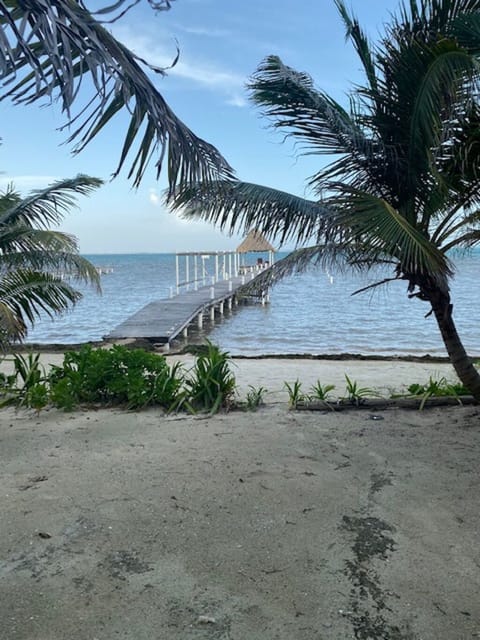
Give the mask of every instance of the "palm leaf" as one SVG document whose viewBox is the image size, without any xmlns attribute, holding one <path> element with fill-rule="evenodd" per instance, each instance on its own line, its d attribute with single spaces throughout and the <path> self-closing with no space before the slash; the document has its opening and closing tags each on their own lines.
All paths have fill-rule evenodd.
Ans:
<svg viewBox="0 0 480 640">
<path fill-rule="evenodd" d="M 170 189 L 182 182 L 233 177 L 232 169 L 214 146 L 197 137 L 173 112 L 148 77 L 146 71 L 164 75 L 166 71 L 148 64 L 125 47 L 79 2 L 62 0 L 52 3 L 48 0 L 31 0 L 26 4 L 17 0 L 0 0 L 0 76 L 4 81 L 4 91 L 0 99 L 11 99 L 14 104 L 29 104 L 45 98 L 51 100 L 59 98 L 68 120 L 66 127 L 76 127 L 67 140 L 74 145 L 74 152 L 79 153 L 121 111 L 127 110 L 131 115 L 121 154 L 114 176 L 121 171 L 136 139 L 137 151 L 128 173 L 136 187 L 140 184 L 152 155 L 156 153 L 157 177 L 162 172 L 164 156 L 168 156 L 168 176 Z M 75 114 L 71 111 L 79 102 L 85 80 L 89 80 L 90 96 Z M 118 2 L 101 10 L 102 15 L 117 10 L 124 3 Z M 158 8 L 169 8 L 170 2 L 151 3 Z"/>
<path fill-rule="evenodd" d="M 277 239 L 281 244 L 292 239 L 300 243 L 304 240 L 321 233 L 331 213 L 327 208 L 316 202 L 304 199 L 279 190 L 251 183 L 236 181 L 219 181 L 212 183 L 190 185 L 176 192 L 171 209 L 180 210 L 185 218 L 196 218 L 211 222 L 231 233 L 238 231 L 247 232 L 252 229 L 257 229 L 267 237 Z"/>
<path fill-rule="evenodd" d="M 326 94 L 315 89 L 312 78 L 306 72 L 298 72 L 284 64 L 278 56 L 268 56 L 259 66 L 248 86 L 253 103 L 264 108 L 264 114 L 274 119 L 273 128 L 286 128 L 291 130 L 290 135 L 305 143 L 308 150 L 324 154 L 341 154 L 349 152 L 353 148 L 362 148 L 370 143 L 365 138 L 362 131 L 345 110 L 339 104 Z"/>
<path fill-rule="evenodd" d="M 342 242 L 339 238 L 337 242 L 333 241 L 296 249 L 283 258 L 279 260 L 256 276 L 255 279 L 240 288 L 239 295 L 255 293 L 274 285 L 284 278 L 313 269 L 341 272 L 353 269 L 359 271 L 366 271 L 380 264 L 396 266 L 392 261 L 378 255 L 373 260 L 369 260 L 364 250 L 364 245 L 360 242 L 354 243 L 349 240 Z"/>
<path fill-rule="evenodd" d="M 32 323 L 44 313 L 51 317 L 55 314 L 64 312 L 81 298 L 81 294 L 67 283 L 52 275 L 28 270 L 19 270 L 2 275 L 0 282 L 0 334 L 7 335 L 9 339 L 18 340 L 25 337 L 28 323 Z"/>
<path fill-rule="evenodd" d="M 385 190 L 385 177 L 387 170 L 398 169 L 398 155 L 393 147 L 383 140 L 373 128 L 368 129 L 355 112 L 348 114 L 343 107 L 324 93 L 316 90 L 312 79 L 308 74 L 296 71 L 287 66 L 276 56 L 269 56 L 260 65 L 249 86 L 253 102 L 264 108 L 264 114 L 274 119 L 273 127 L 289 129 L 287 136 L 292 136 L 305 146 L 305 152 L 341 156 L 310 178 L 309 186 L 313 187 L 316 194 L 321 195 L 340 177 L 355 187 L 366 185 L 380 195 L 386 197 L 390 194 Z"/>
<path fill-rule="evenodd" d="M 74 197 L 78 194 L 86 195 L 102 184 L 100 180 L 86 176 L 78 176 L 74 179 L 59 181 L 47 188 L 36 192 L 23 200 L 11 185 L 5 193 L 0 195 L 0 342 L 3 346 L 7 340 L 21 340 L 27 335 L 28 323 L 32 323 L 43 313 L 51 315 L 64 312 L 81 298 L 81 294 L 62 279 L 63 275 L 95 285 L 99 291 L 99 275 L 93 265 L 79 254 L 77 240 L 69 234 L 48 229 L 48 224 L 59 223 L 75 202 Z"/>
<path fill-rule="evenodd" d="M 18 224 L 0 227 L 0 249 L 2 253 L 0 259 L 6 261 L 17 258 L 25 261 L 30 260 L 33 255 L 38 254 L 46 265 L 49 263 L 56 260 L 56 255 L 62 252 L 78 252 L 78 245 L 76 239 L 72 236 L 68 234 L 41 229 L 32 229 L 31 227 Z"/>
<path fill-rule="evenodd" d="M 362 254 L 367 261 L 376 262 L 381 256 L 393 258 L 398 261 L 399 270 L 408 278 L 415 274 L 421 277 L 430 277 L 443 289 L 448 288 L 446 284 L 447 278 L 453 276 L 453 268 L 447 257 L 422 233 L 386 201 L 366 193 L 344 188 L 344 196 L 330 199 L 330 204 L 337 207 L 339 212 L 336 218 L 337 227 L 342 230 L 343 242 L 347 242 L 349 237 L 353 244 L 360 243 Z"/>
<path fill-rule="evenodd" d="M 465 232 L 455 238 L 450 242 L 444 245 L 443 249 L 446 251 L 449 251 L 456 248 L 463 248 L 470 249 L 480 244 L 480 229 L 470 229 L 464 230 Z"/>
<path fill-rule="evenodd" d="M 352 40 L 356 51 L 362 63 L 372 92 L 377 91 L 377 82 L 375 64 L 367 37 L 359 25 L 358 20 L 349 14 L 345 6 L 344 0 L 335 0 L 335 4 L 341 16 L 346 28 L 346 36 Z"/>
<path fill-rule="evenodd" d="M 480 67 L 466 51 L 459 50 L 455 43 L 444 41 L 429 51 L 432 57 L 431 62 L 416 93 L 411 118 L 409 147 L 410 151 L 409 165 L 414 167 L 415 159 L 419 153 L 429 152 L 433 149 L 441 150 L 441 142 L 445 139 L 449 141 L 451 137 L 451 130 L 445 127 L 445 122 L 451 122 L 453 126 L 458 128 L 460 119 L 465 112 L 467 96 L 472 94 L 470 87 L 473 78 L 480 71 Z M 458 105 L 462 105 L 459 111 Z"/>
<path fill-rule="evenodd" d="M 99 274 L 95 267 L 86 259 L 78 254 L 78 248 L 75 242 L 73 252 L 69 250 L 69 246 L 63 242 L 63 238 L 57 238 L 52 242 L 34 242 L 32 247 L 27 242 L 16 245 L 18 249 L 12 250 L 9 246 L 7 251 L 0 253 L 0 277 L 7 273 L 23 269 L 27 269 L 55 274 L 61 274 L 74 281 L 81 282 L 94 286 L 99 293 L 101 291 Z M 3 242 L 0 233 L 0 252 Z M 41 231 L 40 234 L 48 234 Z"/>
<path fill-rule="evenodd" d="M 8 187 L 7 191 L 0 195 L 0 225 L 10 225 L 20 223 L 25 226 L 46 228 L 51 225 L 60 223 L 68 211 L 75 206 L 75 195 L 88 195 L 103 184 L 102 180 L 81 174 L 71 179 L 59 180 L 45 189 L 33 191 L 27 198 L 21 198 L 20 194 L 16 192 L 13 186 Z"/>
</svg>

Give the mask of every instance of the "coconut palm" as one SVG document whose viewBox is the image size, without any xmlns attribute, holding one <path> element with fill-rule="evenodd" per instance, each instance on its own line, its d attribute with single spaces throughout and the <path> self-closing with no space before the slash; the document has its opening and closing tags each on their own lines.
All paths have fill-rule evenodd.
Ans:
<svg viewBox="0 0 480 640">
<path fill-rule="evenodd" d="M 147 74 L 165 75 L 165 70 L 151 65 L 133 53 L 115 38 L 104 25 L 116 21 L 141 0 L 118 0 L 108 7 L 90 12 L 82 0 L 28 0 L 0 0 L 0 100 L 11 99 L 14 104 L 28 104 L 40 101 L 59 99 L 67 119 L 66 126 L 70 132 L 68 141 L 74 143 L 74 151 L 78 153 L 121 111 L 131 115 L 115 175 L 120 171 L 131 152 L 132 159 L 127 176 L 138 186 L 153 155 L 159 176 L 166 158 L 169 186 L 190 181 L 232 176 L 230 167 L 215 147 L 196 136 L 174 113 L 157 90 Z M 170 0 L 148 1 L 156 11 L 170 8 Z"/>
<path fill-rule="evenodd" d="M 77 241 L 73 236 L 47 228 L 58 223 L 75 203 L 74 195 L 87 195 L 103 183 L 98 179 L 80 175 L 73 179 L 59 181 L 44 190 L 36 191 L 24 199 L 12 186 L 0 195 L 0 346 L 4 347 L 8 342 L 24 339 L 29 327 L 43 313 L 53 316 L 66 310 L 81 298 L 81 294 L 72 285 L 72 281 L 84 281 L 99 288 L 99 277 L 95 267 L 78 253 Z M 61 279 L 66 273 L 71 281 Z"/>
<path fill-rule="evenodd" d="M 298 249 L 262 276 L 270 281 L 312 263 L 325 266 L 334 263 L 367 271 L 383 263 L 390 272 L 383 281 L 404 280 L 409 296 L 427 302 L 436 319 L 447 351 L 460 379 L 480 401 L 480 377 L 464 349 L 455 327 L 449 283 L 454 271 L 451 250 L 468 248 L 480 243 L 480 166 L 480 110 L 478 89 L 480 78 L 480 0 L 409 0 L 391 20 L 382 39 L 373 47 L 355 19 L 348 13 L 342 0 L 335 1 L 365 73 L 365 82 L 352 88 L 349 111 L 315 86 L 311 76 L 288 67 L 275 55 L 264 60 L 252 78 L 250 89 L 253 102 L 261 106 L 276 128 L 283 129 L 311 154 L 327 155 L 334 158 L 308 180 L 313 196 L 309 201 L 277 190 L 238 181 L 221 181 L 208 185 L 197 183 L 178 191 L 173 206 L 231 230 L 256 228 L 281 242 L 296 240 Z"/>
</svg>

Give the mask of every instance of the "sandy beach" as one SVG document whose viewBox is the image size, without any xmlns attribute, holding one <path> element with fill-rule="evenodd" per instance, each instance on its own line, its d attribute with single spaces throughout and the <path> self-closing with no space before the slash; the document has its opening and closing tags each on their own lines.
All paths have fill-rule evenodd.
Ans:
<svg viewBox="0 0 480 640">
<path fill-rule="evenodd" d="M 7 640 L 207 640 L 463 640 L 480 637 L 479 460 L 480 409 L 475 406 L 414 410 L 289 412 L 282 383 L 299 379 L 306 389 L 318 379 L 343 389 L 345 372 L 363 385 L 386 391 L 441 376 L 454 379 L 450 365 L 444 363 L 238 359 L 234 367 L 241 398 L 251 385 L 267 388 L 266 405 L 256 412 L 235 411 L 210 417 L 163 414 L 157 410 L 130 412 L 117 409 L 83 410 L 72 413 L 1 410 L 0 415 L 1 489 L 0 556 L 0 638 Z M 43 354 L 44 362 L 53 362 L 60 354 Z M 189 365 L 192 356 L 180 356 Z"/>
</svg>

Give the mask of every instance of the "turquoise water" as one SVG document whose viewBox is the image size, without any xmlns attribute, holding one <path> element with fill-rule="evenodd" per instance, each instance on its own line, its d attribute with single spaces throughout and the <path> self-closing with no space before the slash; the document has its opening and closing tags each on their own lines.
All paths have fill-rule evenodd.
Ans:
<svg viewBox="0 0 480 640">
<path fill-rule="evenodd" d="M 206 323 L 204 333 L 196 338 L 206 336 L 235 355 L 286 354 L 324 354 L 353 353 L 394 355 L 411 354 L 446 355 L 434 318 L 424 318 L 428 310 L 426 303 L 407 299 L 405 283 L 395 283 L 352 297 L 354 290 L 376 280 L 371 274 L 369 278 L 313 270 L 284 280 L 271 289 L 270 304 L 264 307 L 257 305 L 242 305 L 211 327 Z M 84 297 L 72 312 L 53 320 L 42 318 L 30 332 L 27 342 L 68 344 L 100 340 L 117 325 L 150 301 L 169 297 L 169 287 L 175 285 L 175 254 L 132 254 L 128 255 L 102 255 L 86 256 L 98 267 L 112 267 L 113 272 L 102 276 L 103 295 L 99 296 L 90 289 L 84 289 Z M 457 272 L 452 284 L 454 315 L 461 338 L 470 354 L 480 356 L 480 252 L 456 258 Z M 379 279 L 386 274 L 378 273 Z"/>
</svg>

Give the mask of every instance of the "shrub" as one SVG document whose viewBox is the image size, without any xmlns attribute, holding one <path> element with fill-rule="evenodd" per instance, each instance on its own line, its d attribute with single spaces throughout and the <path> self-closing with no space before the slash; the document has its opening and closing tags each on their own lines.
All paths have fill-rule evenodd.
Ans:
<svg viewBox="0 0 480 640">
<path fill-rule="evenodd" d="M 149 406 L 160 406 L 169 411 L 184 408 L 193 412 L 200 410 L 214 413 L 222 407 L 231 407 L 236 387 L 235 378 L 229 367 L 230 356 L 208 341 L 205 350 L 199 355 L 188 380 L 180 362 L 170 368 L 164 356 L 138 349 L 133 350 L 117 345 L 109 349 L 95 349 L 87 345 L 76 351 L 67 351 L 61 366 L 52 365 L 48 376 L 40 362 L 40 354 L 24 356 L 16 354 L 13 359 L 15 370 L 12 376 L 0 375 L 1 405 L 23 406 L 39 410 L 49 404 L 69 411 L 82 404 L 124 405 L 131 409 L 137 409 Z M 258 406 L 264 391 L 261 387 L 256 393 Z"/>
<path fill-rule="evenodd" d="M 50 374 L 51 396 L 52 404 L 69 410 L 81 403 L 125 404 L 128 408 L 135 409 L 150 405 L 158 405 L 170 410 L 174 407 L 178 399 L 183 380 L 181 369 L 179 363 L 170 369 L 164 356 L 147 352 L 142 349 L 131 350 L 125 347 L 116 345 L 110 349 L 93 349 L 88 345 L 77 351 L 69 351 L 65 353 L 63 365 L 59 367 L 53 367 Z"/>
</svg>

